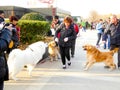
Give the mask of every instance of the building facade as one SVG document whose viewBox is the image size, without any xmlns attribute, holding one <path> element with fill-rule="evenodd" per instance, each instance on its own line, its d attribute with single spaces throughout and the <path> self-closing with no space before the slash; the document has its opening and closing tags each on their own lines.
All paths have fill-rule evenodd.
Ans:
<svg viewBox="0 0 120 90">
<path fill-rule="evenodd" d="M 45 8 L 26 8 L 14 6 L 0 6 L 0 10 L 3 10 L 5 13 L 5 18 L 7 18 L 12 15 L 15 15 L 19 18 L 21 18 L 24 14 L 32 12 L 36 12 L 41 14 L 39 15 L 41 15 L 47 19 L 50 20 L 52 19 L 52 16 L 58 15 L 59 17 L 63 17 L 67 15 L 71 15 L 71 13 L 67 11 L 57 8 L 53 7 Z"/>
</svg>

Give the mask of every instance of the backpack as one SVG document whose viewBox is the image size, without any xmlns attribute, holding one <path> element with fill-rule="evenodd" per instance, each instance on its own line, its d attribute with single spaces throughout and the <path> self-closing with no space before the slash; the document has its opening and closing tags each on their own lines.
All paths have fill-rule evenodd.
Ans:
<svg viewBox="0 0 120 90">
<path fill-rule="evenodd" d="M 77 24 L 75 22 L 74 25 L 74 29 L 76 33 L 77 35 L 79 31 L 79 28 Z"/>
</svg>

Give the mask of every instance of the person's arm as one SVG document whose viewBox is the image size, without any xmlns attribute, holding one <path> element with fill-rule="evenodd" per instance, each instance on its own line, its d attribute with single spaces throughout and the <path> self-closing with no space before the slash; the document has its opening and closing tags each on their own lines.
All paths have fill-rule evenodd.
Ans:
<svg viewBox="0 0 120 90">
<path fill-rule="evenodd" d="M 111 24 L 110 24 L 106 25 L 106 27 L 104 33 L 105 34 L 110 34 L 110 28 Z"/>
<path fill-rule="evenodd" d="M 102 41 L 105 42 L 106 40 L 107 35 L 110 34 L 110 25 L 109 23 L 106 27 L 106 28 L 103 34 Z"/>
<path fill-rule="evenodd" d="M 0 40 L 0 52 L 1 52 L 5 51 L 8 47 L 11 40 L 11 31 L 7 29 L 6 29 L 1 33 Z"/>
<path fill-rule="evenodd" d="M 2 30 L 5 23 L 0 17 L 0 30 Z"/>
<path fill-rule="evenodd" d="M 63 23 L 59 25 L 56 29 L 55 34 L 55 38 L 58 38 L 58 34 L 61 30 L 64 24 Z"/>
<path fill-rule="evenodd" d="M 96 30 L 100 30 L 103 29 L 103 25 L 99 23 L 96 25 Z"/>
</svg>

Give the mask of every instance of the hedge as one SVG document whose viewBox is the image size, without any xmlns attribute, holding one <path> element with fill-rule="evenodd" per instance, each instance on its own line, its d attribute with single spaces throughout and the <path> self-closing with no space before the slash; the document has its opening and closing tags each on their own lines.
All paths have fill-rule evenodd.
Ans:
<svg viewBox="0 0 120 90">
<path fill-rule="evenodd" d="M 44 17 L 43 19 L 43 16 L 38 13 L 34 12 L 30 12 L 32 13 L 28 13 L 21 17 L 21 20 L 33 20 L 42 21 L 46 21 Z"/>
<path fill-rule="evenodd" d="M 29 20 L 19 20 L 18 23 L 18 27 L 19 25 L 21 29 L 20 34 L 20 42 L 25 43 L 29 43 L 30 44 L 31 43 L 45 39 L 45 35 L 46 36 L 48 31 L 50 30 L 50 26 L 49 22 L 45 21 L 41 21 Z"/>
</svg>

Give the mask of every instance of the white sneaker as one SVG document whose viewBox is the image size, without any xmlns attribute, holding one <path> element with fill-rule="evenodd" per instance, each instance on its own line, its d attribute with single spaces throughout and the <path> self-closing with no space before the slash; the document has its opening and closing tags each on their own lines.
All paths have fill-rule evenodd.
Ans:
<svg viewBox="0 0 120 90">
<path fill-rule="evenodd" d="M 66 65 L 63 65 L 63 69 L 66 69 Z"/>
</svg>

